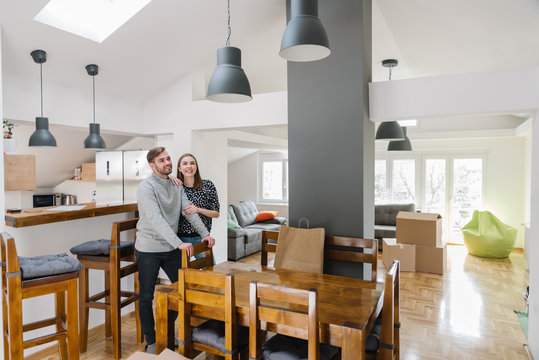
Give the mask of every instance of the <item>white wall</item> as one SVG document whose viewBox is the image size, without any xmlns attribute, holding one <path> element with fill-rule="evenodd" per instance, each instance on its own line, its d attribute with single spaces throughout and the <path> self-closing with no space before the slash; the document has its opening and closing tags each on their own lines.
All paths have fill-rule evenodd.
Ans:
<svg viewBox="0 0 539 360">
<path fill-rule="evenodd" d="M 489 210 L 502 221 L 518 229 L 516 247 L 523 247 L 524 231 L 521 225 L 525 220 L 525 206 L 526 202 L 525 191 L 525 160 L 526 154 L 525 147 L 526 141 L 524 136 L 517 137 L 493 138 L 458 139 L 416 140 L 412 140 L 413 151 L 405 154 L 410 156 L 435 154 L 449 154 L 456 156 L 460 154 L 475 154 L 486 157 L 483 174 L 485 181 L 483 204 L 483 210 Z M 377 143 L 377 148 L 387 147 L 387 143 L 383 144 Z M 377 154 L 388 154 L 385 150 L 377 151 Z M 405 155 L 403 152 L 397 155 Z"/>
<path fill-rule="evenodd" d="M 537 186 L 534 186 L 531 191 L 531 211 L 530 215 L 531 231 L 530 249 L 529 256 L 531 260 L 529 264 L 529 284 L 530 288 L 529 299 L 529 316 L 528 343 L 530 347 L 533 358 L 539 358 L 539 321 L 536 320 L 539 318 L 539 227 L 539 190 Z M 532 126 L 532 138 L 536 140 L 532 142 L 532 158 L 531 179 L 531 184 L 539 184 L 539 140 L 539 121 L 538 114 L 536 111 Z M 539 109 L 539 90 L 535 94 L 537 97 L 537 106 Z M 539 77 L 535 80 L 539 83 Z"/>
<path fill-rule="evenodd" d="M 246 200 L 253 200 L 256 204 L 259 211 L 268 210 L 275 210 L 279 211 L 279 216 L 284 217 L 288 219 L 288 205 L 264 204 L 258 202 L 258 154 L 254 153 L 238 160 L 228 163 L 228 204 L 234 204 Z"/>
</svg>

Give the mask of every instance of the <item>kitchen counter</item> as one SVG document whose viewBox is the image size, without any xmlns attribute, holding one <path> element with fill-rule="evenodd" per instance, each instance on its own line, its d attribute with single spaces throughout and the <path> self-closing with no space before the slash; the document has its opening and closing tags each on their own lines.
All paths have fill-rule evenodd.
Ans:
<svg viewBox="0 0 539 360">
<path fill-rule="evenodd" d="M 19 213 L 7 213 L 5 217 L 6 226 L 17 228 L 67 221 L 121 213 L 134 212 L 138 211 L 138 206 L 136 202 L 128 202 L 124 203 L 99 204 L 93 203 L 77 204 L 72 206 L 84 206 L 84 209 L 63 211 L 49 210 L 58 206 L 50 207 L 46 207 L 23 210 Z"/>
</svg>

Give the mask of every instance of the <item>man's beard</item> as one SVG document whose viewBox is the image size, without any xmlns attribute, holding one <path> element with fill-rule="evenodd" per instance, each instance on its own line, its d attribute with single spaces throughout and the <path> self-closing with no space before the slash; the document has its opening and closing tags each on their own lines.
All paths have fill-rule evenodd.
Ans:
<svg viewBox="0 0 539 360">
<path fill-rule="evenodd" d="M 156 166 L 156 170 L 159 174 L 167 176 L 172 173 L 172 167 L 170 167 L 170 170 L 165 170 L 165 167 L 161 168 L 160 168 Z"/>
</svg>

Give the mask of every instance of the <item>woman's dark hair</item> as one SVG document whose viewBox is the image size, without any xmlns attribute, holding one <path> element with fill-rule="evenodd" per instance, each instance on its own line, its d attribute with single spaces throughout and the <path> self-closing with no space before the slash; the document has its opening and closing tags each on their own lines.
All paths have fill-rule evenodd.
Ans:
<svg viewBox="0 0 539 360">
<path fill-rule="evenodd" d="M 179 158 L 177 166 L 177 178 L 178 178 L 183 182 L 184 182 L 184 178 L 183 174 L 179 170 L 182 159 L 186 157 L 192 157 L 195 161 L 196 167 L 197 169 L 194 175 L 194 179 L 195 179 L 193 187 L 193 189 L 197 190 L 201 190 L 203 187 L 203 181 L 200 174 L 198 163 L 197 159 L 193 155 L 189 153 L 185 153 Z"/>
</svg>

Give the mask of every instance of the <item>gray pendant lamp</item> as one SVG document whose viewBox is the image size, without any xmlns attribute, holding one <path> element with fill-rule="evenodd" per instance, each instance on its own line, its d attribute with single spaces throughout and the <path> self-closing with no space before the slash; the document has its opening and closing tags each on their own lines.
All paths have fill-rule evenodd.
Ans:
<svg viewBox="0 0 539 360">
<path fill-rule="evenodd" d="M 412 148 L 411 143 L 407 135 L 407 128 L 402 126 L 402 130 L 404 134 L 404 140 L 398 140 L 390 141 L 388 145 L 387 151 L 412 151 Z"/>
<path fill-rule="evenodd" d="M 208 85 L 207 95 L 207 99 L 211 101 L 225 103 L 235 103 L 244 102 L 252 100 L 251 89 L 248 79 L 244 71 L 241 67 L 241 51 L 239 48 L 230 46 L 231 27 L 230 24 L 230 0 L 227 1 L 228 14 L 228 35 L 225 47 L 222 47 L 217 50 L 217 66 L 213 73 Z"/>
<path fill-rule="evenodd" d="M 57 145 L 55 138 L 49 130 L 49 125 L 48 118 L 43 117 L 43 87 L 42 68 L 42 64 L 46 62 L 46 52 L 42 50 L 35 50 L 30 53 L 34 61 L 40 65 L 40 80 L 41 88 L 40 86 L 41 100 L 41 116 L 35 118 L 36 130 L 32 134 L 29 139 L 29 146 L 34 147 L 56 147 Z"/>
<path fill-rule="evenodd" d="M 331 51 L 329 47 L 329 43 L 327 34 L 318 16 L 318 0 L 291 0 L 290 11 L 290 20 L 288 23 L 281 42 L 281 48 L 279 54 L 281 57 L 289 61 L 302 62 L 314 61 L 322 59 L 330 55 Z"/>
<path fill-rule="evenodd" d="M 375 136 L 375 140 L 405 140 L 405 135 L 400 125 L 397 121 L 389 121 L 387 122 L 382 122 L 378 128 Z M 382 61 L 382 65 L 389 68 L 389 81 L 391 81 L 392 68 L 398 65 L 398 61 L 395 59 L 387 59 Z"/>
<path fill-rule="evenodd" d="M 98 66 L 94 64 L 90 64 L 85 67 L 88 75 L 92 76 L 93 90 L 93 123 L 89 123 L 89 128 L 90 132 L 88 136 L 84 141 L 84 149 L 106 149 L 106 145 L 104 140 L 100 134 L 100 124 L 95 122 L 95 77 L 98 73 Z"/>
</svg>

